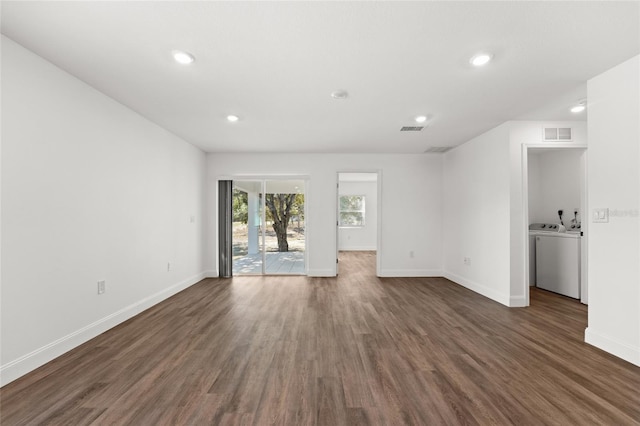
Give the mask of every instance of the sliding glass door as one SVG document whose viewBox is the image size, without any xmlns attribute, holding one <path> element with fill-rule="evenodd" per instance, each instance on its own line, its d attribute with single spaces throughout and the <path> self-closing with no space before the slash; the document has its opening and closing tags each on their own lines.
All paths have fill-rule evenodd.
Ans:
<svg viewBox="0 0 640 426">
<path fill-rule="evenodd" d="M 305 233 L 305 181 L 301 180 L 253 180 L 233 181 L 233 229 L 232 236 L 233 258 L 233 275 L 270 274 L 304 274 L 306 242 Z"/>
</svg>

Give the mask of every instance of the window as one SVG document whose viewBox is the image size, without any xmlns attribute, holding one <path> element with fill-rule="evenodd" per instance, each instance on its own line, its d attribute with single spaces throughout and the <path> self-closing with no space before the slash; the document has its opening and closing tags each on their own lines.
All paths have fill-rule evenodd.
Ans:
<svg viewBox="0 0 640 426">
<path fill-rule="evenodd" d="M 365 225 L 365 197 L 361 195 L 345 195 L 340 196 L 339 217 L 339 226 L 344 227 L 361 227 Z"/>
</svg>

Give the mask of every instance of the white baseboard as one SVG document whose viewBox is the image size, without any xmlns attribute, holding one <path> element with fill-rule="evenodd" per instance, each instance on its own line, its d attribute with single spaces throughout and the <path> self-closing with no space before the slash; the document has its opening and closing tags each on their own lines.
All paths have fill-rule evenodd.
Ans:
<svg viewBox="0 0 640 426">
<path fill-rule="evenodd" d="M 200 273 L 136 302 L 117 311 L 74 332 L 60 338 L 46 345 L 5 364 L 0 367 L 0 387 L 11 382 L 84 343 L 166 299 L 200 281 L 205 278 L 206 273 Z"/>
<path fill-rule="evenodd" d="M 510 306 L 511 301 L 509 295 L 502 294 L 496 291 L 485 286 L 472 281 L 452 273 L 445 271 L 444 277 L 466 288 L 484 296 L 493 300 L 506 306 Z"/>
<path fill-rule="evenodd" d="M 307 273 L 308 276 L 313 277 L 334 277 L 336 276 L 336 272 L 335 270 L 325 269 L 309 269 Z"/>
<path fill-rule="evenodd" d="M 438 269 L 381 269 L 378 275 L 380 277 L 442 277 L 442 271 Z"/>
<path fill-rule="evenodd" d="M 585 342 L 590 344 L 609 353 L 633 364 L 640 367 L 640 347 L 635 347 L 626 343 L 610 337 L 600 332 L 593 329 L 593 327 L 588 327 L 585 331 Z"/>
<path fill-rule="evenodd" d="M 528 306 L 527 301 L 525 296 L 511 296 L 509 299 L 509 307 L 524 307 Z"/>
<path fill-rule="evenodd" d="M 205 278 L 218 278 L 219 276 L 219 274 L 217 270 L 208 270 L 203 272 Z"/>
</svg>

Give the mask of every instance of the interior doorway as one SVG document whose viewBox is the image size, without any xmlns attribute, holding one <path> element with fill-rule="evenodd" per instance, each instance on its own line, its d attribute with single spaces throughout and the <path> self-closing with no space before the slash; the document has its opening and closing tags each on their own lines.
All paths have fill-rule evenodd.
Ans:
<svg viewBox="0 0 640 426">
<path fill-rule="evenodd" d="M 232 275 L 306 275 L 306 245 L 305 180 L 297 179 L 244 179 L 232 181 L 231 247 L 232 253 Z"/>
<path fill-rule="evenodd" d="M 525 243 L 526 284 L 527 306 L 529 302 L 529 289 L 538 288 L 554 292 L 578 300 L 584 304 L 588 304 L 587 248 L 588 234 L 586 163 L 587 152 L 585 147 L 548 147 L 528 146 L 523 149 L 524 193 L 525 207 L 524 211 L 528 245 Z"/>
<path fill-rule="evenodd" d="M 380 262 L 378 254 L 380 239 L 380 179 L 379 172 L 339 172 L 337 178 L 337 233 L 336 237 L 337 245 L 337 274 L 340 270 L 340 261 L 344 262 L 354 257 L 347 256 L 348 252 L 360 252 L 365 256 L 376 256 L 375 269 L 372 273 L 378 274 Z"/>
</svg>

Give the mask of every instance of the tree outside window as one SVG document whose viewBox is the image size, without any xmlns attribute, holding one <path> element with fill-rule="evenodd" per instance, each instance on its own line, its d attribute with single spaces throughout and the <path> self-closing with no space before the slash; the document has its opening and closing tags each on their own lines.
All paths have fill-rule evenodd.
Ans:
<svg viewBox="0 0 640 426">
<path fill-rule="evenodd" d="M 340 196 L 339 221 L 339 226 L 344 227 L 361 227 L 365 225 L 365 197 L 362 195 L 345 195 Z"/>
</svg>

